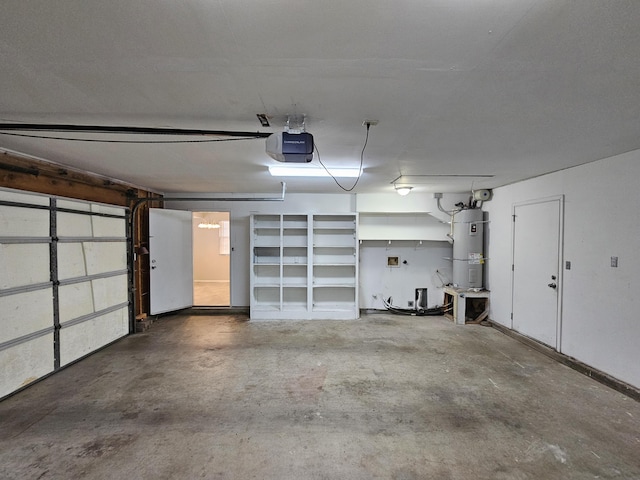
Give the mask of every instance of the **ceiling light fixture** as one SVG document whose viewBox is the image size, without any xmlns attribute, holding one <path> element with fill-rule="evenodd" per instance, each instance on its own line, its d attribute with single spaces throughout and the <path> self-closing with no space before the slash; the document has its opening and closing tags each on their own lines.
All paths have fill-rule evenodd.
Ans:
<svg viewBox="0 0 640 480">
<path fill-rule="evenodd" d="M 220 228 L 220 225 L 216 223 L 207 223 L 203 222 L 198 224 L 198 228 L 205 229 L 216 229 Z"/>
<path fill-rule="evenodd" d="M 395 186 L 395 189 L 398 194 L 402 196 L 405 196 L 409 194 L 413 188 L 414 187 L 403 185 L 399 186 Z"/>
<path fill-rule="evenodd" d="M 360 168 L 330 168 L 326 169 L 310 165 L 273 165 L 268 167 L 272 176 L 306 177 L 328 177 L 357 178 L 360 172 Z"/>
</svg>

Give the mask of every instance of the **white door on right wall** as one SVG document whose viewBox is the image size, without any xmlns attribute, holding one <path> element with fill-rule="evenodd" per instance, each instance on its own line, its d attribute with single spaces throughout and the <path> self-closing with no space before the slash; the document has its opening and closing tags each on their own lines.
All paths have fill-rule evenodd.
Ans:
<svg viewBox="0 0 640 480">
<path fill-rule="evenodd" d="M 561 284 L 560 280 L 561 268 L 563 220 L 563 198 L 559 196 L 514 205 L 513 212 L 514 229 L 513 234 L 513 287 L 512 310 L 512 328 L 518 332 L 541 342 L 559 351 L 560 335 L 560 306 Z"/>
</svg>

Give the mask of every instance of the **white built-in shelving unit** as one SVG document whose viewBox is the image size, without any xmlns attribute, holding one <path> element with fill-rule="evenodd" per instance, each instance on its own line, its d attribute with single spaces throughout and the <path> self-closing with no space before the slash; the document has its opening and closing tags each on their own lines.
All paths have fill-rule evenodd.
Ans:
<svg viewBox="0 0 640 480">
<path fill-rule="evenodd" d="M 357 214 L 253 214 L 251 218 L 251 318 L 264 320 L 273 319 L 354 319 L 359 317 L 358 298 L 358 267 Z"/>
</svg>

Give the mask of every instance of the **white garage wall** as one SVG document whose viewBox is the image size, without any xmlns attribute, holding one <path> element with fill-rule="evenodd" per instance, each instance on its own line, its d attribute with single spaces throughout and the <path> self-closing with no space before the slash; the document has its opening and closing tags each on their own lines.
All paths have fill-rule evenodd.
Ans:
<svg viewBox="0 0 640 480">
<path fill-rule="evenodd" d="M 395 193 L 379 196 L 335 193 L 329 194 L 286 194 L 284 202 L 237 202 L 211 201 L 177 202 L 171 203 L 169 193 L 165 207 L 177 210 L 200 211 L 230 211 L 231 231 L 231 305 L 237 307 L 245 307 L 249 305 L 249 275 L 250 271 L 249 232 L 249 216 L 253 213 L 347 213 L 356 212 L 396 214 L 405 221 L 407 213 L 418 213 L 411 219 L 420 218 L 428 211 L 440 219 L 448 220 L 447 216 L 438 211 L 432 194 L 419 194 L 413 192 L 408 197 L 401 197 Z M 432 221 L 417 233 L 415 227 L 410 233 L 413 237 L 426 234 L 427 240 L 444 239 L 449 227 Z M 451 208 L 457 201 L 467 201 L 469 194 L 460 195 L 446 194 L 442 204 L 446 208 Z M 373 285 L 371 291 L 360 289 L 360 298 L 369 298 L 378 291 L 378 287 Z M 430 301 L 438 302 L 437 291 L 434 287 L 429 293 Z M 415 282 L 411 277 L 403 290 L 415 289 Z M 207 198 L 214 194 L 201 194 L 193 196 Z M 427 261 L 423 268 L 427 268 L 434 263 Z M 278 194 L 260 195 L 255 196 L 278 196 Z M 393 238 L 400 239 L 395 232 Z M 399 230 L 396 224 L 394 232 Z M 428 245 L 440 244 L 435 242 Z"/>
<path fill-rule="evenodd" d="M 251 213 L 315 213 L 319 212 L 340 213 L 348 213 L 354 211 L 352 194 L 287 194 L 284 201 L 269 202 L 207 202 L 203 201 L 166 203 L 165 207 L 177 210 L 200 211 L 224 211 L 230 213 L 231 258 L 230 274 L 231 280 L 231 306 L 242 307 L 249 307 L 250 242 L 249 221 Z M 255 195 L 259 197 L 278 197 L 278 193 L 268 195 Z M 202 193 L 201 197 L 206 198 L 208 195 Z"/>
<path fill-rule="evenodd" d="M 409 301 L 415 300 L 415 288 L 428 288 L 428 308 L 442 305 L 444 296 L 441 286 L 451 281 L 452 269 L 451 261 L 445 258 L 452 258 L 452 246 L 447 242 L 421 241 L 363 241 L 360 246 L 360 308 L 385 310 L 382 298 L 393 297 L 393 305 L 406 309 Z M 398 267 L 387 267 L 387 258 L 397 255 L 400 263 Z"/>
<path fill-rule="evenodd" d="M 571 261 L 571 270 L 563 270 L 562 322 L 561 349 L 563 353 L 632 385 L 640 388 L 640 332 L 635 295 L 640 288 L 640 264 L 638 227 L 640 219 L 640 191 L 637 186 L 640 175 L 640 150 L 496 189 L 492 200 L 484 205 L 488 215 L 488 244 L 487 285 L 491 292 L 491 319 L 510 328 L 511 296 L 512 209 L 513 203 L 561 194 L 565 195 L 564 261 Z M 619 258 L 618 268 L 611 268 L 611 255 Z"/>
</svg>

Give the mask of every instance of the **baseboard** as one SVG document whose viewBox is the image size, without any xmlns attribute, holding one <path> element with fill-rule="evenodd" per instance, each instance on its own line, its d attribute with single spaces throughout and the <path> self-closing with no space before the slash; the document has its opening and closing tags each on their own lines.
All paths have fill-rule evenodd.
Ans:
<svg viewBox="0 0 640 480">
<path fill-rule="evenodd" d="M 492 327 L 509 336 L 557 361 L 562 364 L 567 366 L 637 401 L 640 401 L 640 389 L 637 388 L 612 376 L 579 361 L 574 358 L 558 352 L 543 344 L 529 337 L 523 335 L 500 324 L 489 320 L 489 323 Z"/>
<path fill-rule="evenodd" d="M 191 315 L 249 315 L 249 307 L 216 306 L 195 306 L 190 308 L 180 311 L 180 314 Z"/>
</svg>

